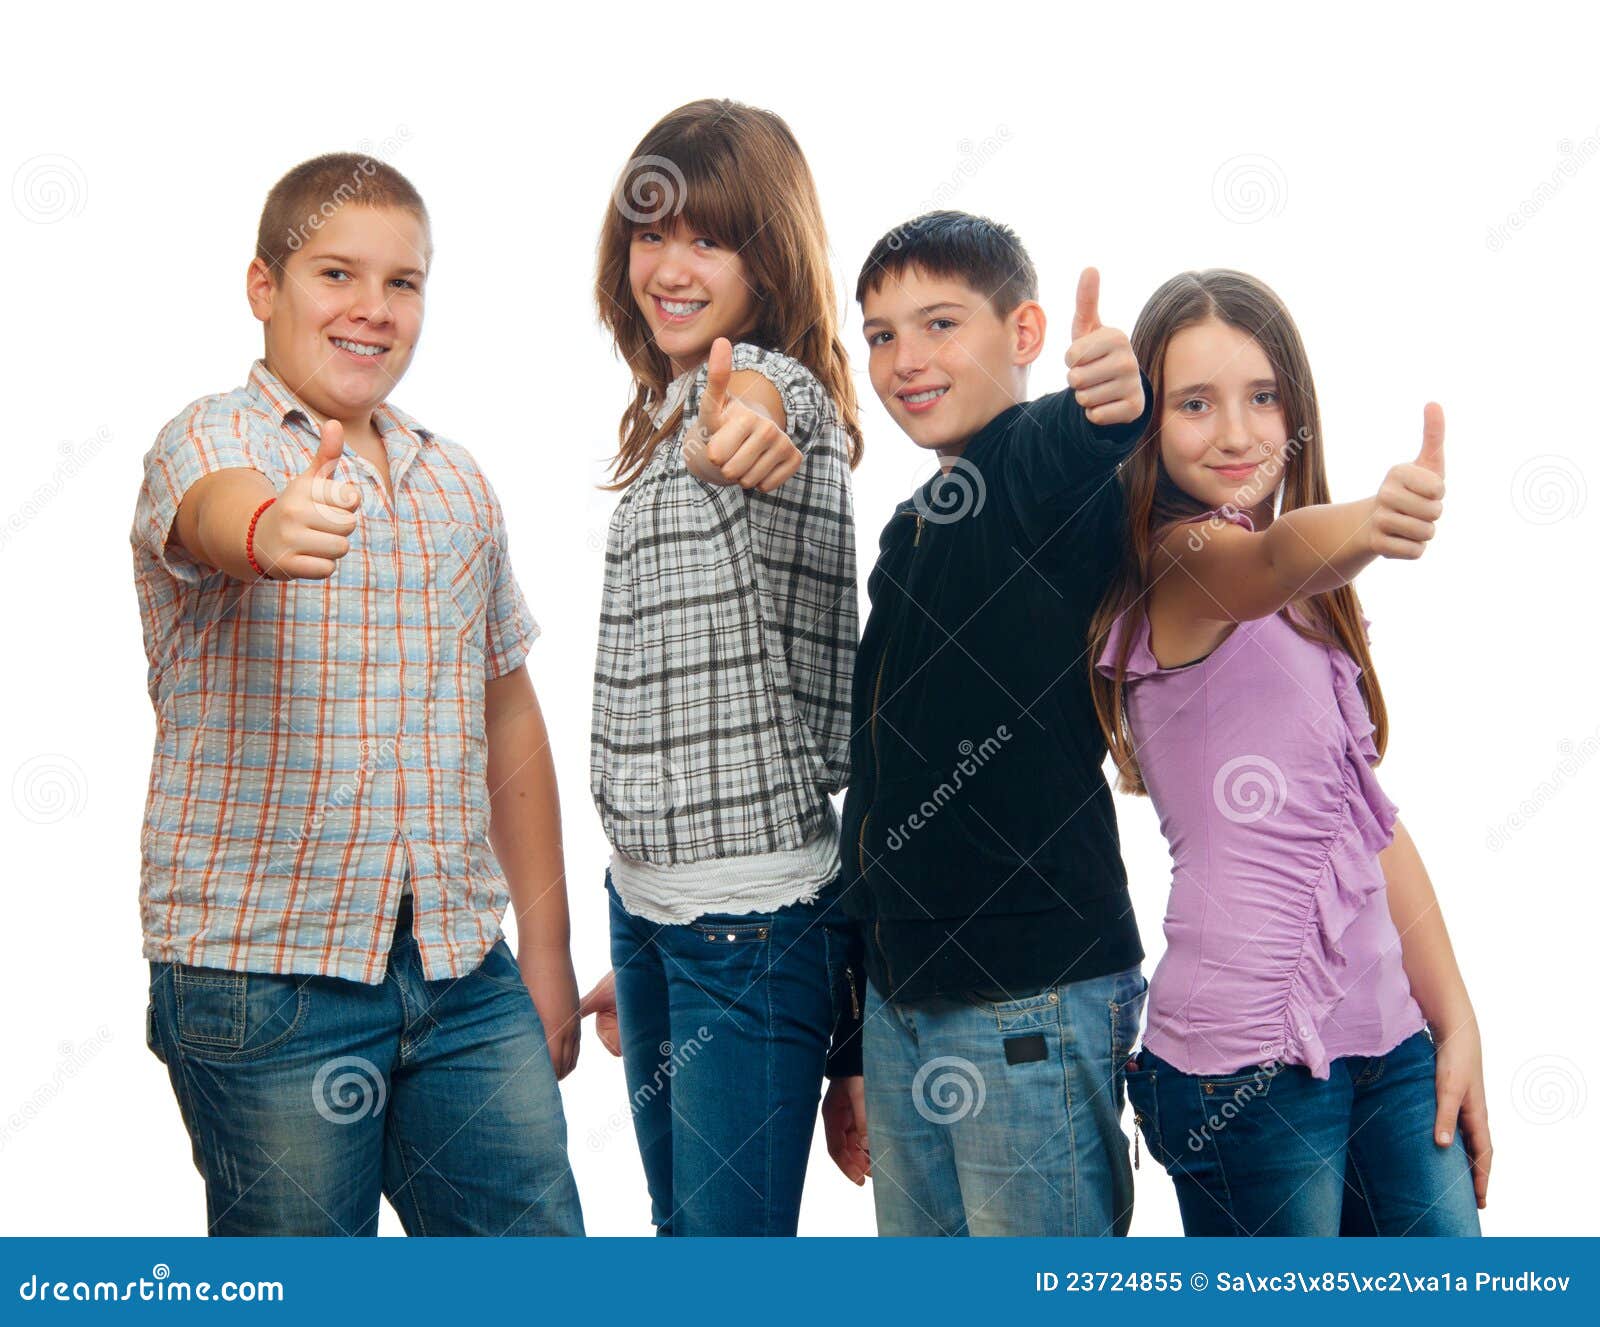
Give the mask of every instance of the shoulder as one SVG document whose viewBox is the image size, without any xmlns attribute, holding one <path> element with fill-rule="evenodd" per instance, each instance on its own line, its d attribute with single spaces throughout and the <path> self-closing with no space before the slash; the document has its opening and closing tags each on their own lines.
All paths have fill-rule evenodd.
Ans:
<svg viewBox="0 0 1600 1327">
<path fill-rule="evenodd" d="M 733 347 L 732 367 L 735 374 L 744 371 L 757 372 L 777 390 L 785 415 L 785 431 L 798 444 L 807 440 L 825 423 L 836 419 L 837 408 L 812 370 L 790 355 L 752 343 L 740 342 Z M 703 387 L 705 379 L 703 367 L 696 384 Z"/>
<path fill-rule="evenodd" d="M 241 436 L 248 432 L 274 429 L 277 423 L 243 387 L 231 391 L 207 395 L 192 401 L 164 424 L 157 435 L 156 446 L 158 450 L 180 445 L 187 440 L 223 432 Z"/>
</svg>

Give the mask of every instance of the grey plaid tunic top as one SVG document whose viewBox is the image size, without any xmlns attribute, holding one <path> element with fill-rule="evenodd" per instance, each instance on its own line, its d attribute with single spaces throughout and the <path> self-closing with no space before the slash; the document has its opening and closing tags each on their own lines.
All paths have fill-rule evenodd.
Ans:
<svg viewBox="0 0 1600 1327">
<path fill-rule="evenodd" d="M 811 371 L 790 356 L 742 342 L 733 349 L 733 369 L 757 369 L 777 387 L 784 405 L 787 433 L 806 458 L 798 472 L 771 494 L 704 483 L 687 470 L 681 446 L 695 420 L 707 373 L 705 365 L 674 380 L 654 418 L 662 423 L 686 394 L 683 422 L 623 494 L 610 521 L 593 702 L 590 788 L 613 849 L 653 865 L 674 865 L 800 849 L 832 816 L 827 797 L 848 782 L 850 706 L 858 623 L 848 439 L 833 403 Z"/>
</svg>

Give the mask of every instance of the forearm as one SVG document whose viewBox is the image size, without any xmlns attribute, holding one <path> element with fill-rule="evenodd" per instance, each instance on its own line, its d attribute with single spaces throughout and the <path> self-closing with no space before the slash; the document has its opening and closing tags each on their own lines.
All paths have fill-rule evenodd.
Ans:
<svg viewBox="0 0 1600 1327">
<path fill-rule="evenodd" d="M 180 503 L 172 535 L 192 557 L 238 580 L 256 580 L 257 575 L 246 557 L 246 536 L 251 518 L 261 503 L 277 494 L 273 484 L 261 472 L 243 467 L 215 471 L 195 482 Z"/>
<path fill-rule="evenodd" d="M 1386 876 L 1389 911 L 1401 940 L 1403 963 L 1412 994 L 1437 1036 L 1446 1036 L 1474 1017 L 1466 986 L 1460 973 L 1439 903 L 1415 844 L 1402 824 L 1396 823 L 1393 842 L 1379 857 Z"/>
<path fill-rule="evenodd" d="M 490 841 L 505 875 L 512 903 L 519 946 L 568 953 L 570 940 L 570 925 L 565 886 L 558 787 L 546 727 L 524 670 L 489 683 L 491 698 L 486 723 L 488 748 L 487 769 L 491 806 Z"/>
<path fill-rule="evenodd" d="M 1274 519 L 1262 538 L 1262 551 L 1287 599 L 1328 591 L 1347 584 L 1377 557 L 1370 535 L 1370 525 L 1377 501 L 1366 499 L 1358 502 L 1313 505 L 1286 512 Z"/>
</svg>

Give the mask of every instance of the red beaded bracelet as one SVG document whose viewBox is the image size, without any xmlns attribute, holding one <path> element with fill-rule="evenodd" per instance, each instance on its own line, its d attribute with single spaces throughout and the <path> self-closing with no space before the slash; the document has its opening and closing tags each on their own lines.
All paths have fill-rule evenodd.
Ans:
<svg viewBox="0 0 1600 1327">
<path fill-rule="evenodd" d="M 247 560 L 251 568 L 260 576 L 265 579 L 268 575 L 267 570 L 259 564 L 254 554 L 254 537 L 257 524 L 264 511 L 277 500 L 275 496 L 264 501 L 255 511 L 249 523 L 247 531 L 245 548 Z"/>
</svg>

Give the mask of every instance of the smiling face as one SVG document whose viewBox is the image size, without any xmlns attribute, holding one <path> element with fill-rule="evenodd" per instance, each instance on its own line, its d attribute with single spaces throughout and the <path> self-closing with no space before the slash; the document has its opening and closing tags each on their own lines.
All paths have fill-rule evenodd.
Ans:
<svg viewBox="0 0 1600 1327">
<path fill-rule="evenodd" d="M 254 314 L 265 324 L 266 364 L 309 408 L 325 419 L 362 420 L 383 401 L 408 368 L 422 326 L 427 237 L 422 221 L 405 209 L 344 205 L 290 255 L 276 281 L 261 258 L 252 262 L 246 285 Z"/>
<path fill-rule="evenodd" d="M 1168 342 L 1163 363 L 1163 398 L 1160 411 L 1161 460 L 1169 476 L 1185 493 L 1212 508 L 1229 505 L 1251 514 L 1258 530 L 1271 522 L 1273 496 L 1282 482 L 1284 466 L 1290 458 L 1286 448 L 1287 429 L 1276 372 L 1259 343 L 1244 331 L 1211 317 L 1176 332 Z"/>
<path fill-rule="evenodd" d="M 668 356 L 675 376 L 704 362 L 714 341 L 720 336 L 736 342 L 757 324 L 757 301 L 740 255 L 679 219 L 670 230 L 657 225 L 637 225 L 629 249 L 629 283 L 635 300 L 659 348 Z"/>
<path fill-rule="evenodd" d="M 898 425 L 920 447 L 936 450 L 946 457 L 958 456 L 970 438 L 1000 413 L 1025 399 L 1027 369 L 1042 348 L 1045 320 L 1039 304 L 1027 300 L 1003 318 L 980 293 L 956 278 L 931 276 L 912 266 L 886 278 L 863 298 L 863 330 L 869 350 L 868 371 L 874 390 Z"/>
</svg>

